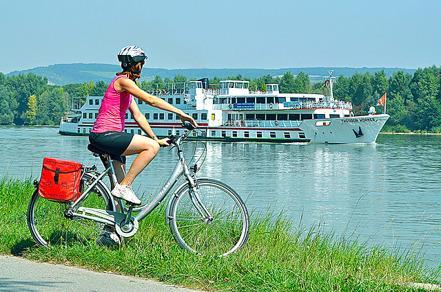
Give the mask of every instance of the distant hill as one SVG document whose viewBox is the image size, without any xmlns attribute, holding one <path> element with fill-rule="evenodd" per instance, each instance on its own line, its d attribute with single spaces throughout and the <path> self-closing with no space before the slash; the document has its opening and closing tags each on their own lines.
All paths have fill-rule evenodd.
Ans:
<svg viewBox="0 0 441 292">
<path fill-rule="evenodd" d="M 356 73 L 363 73 L 367 72 L 372 73 L 384 70 L 388 77 L 397 71 L 404 71 L 411 74 L 415 73 L 415 69 L 391 68 L 376 68 L 324 67 L 291 68 L 269 69 L 252 69 L 248 68 L 240 69 L 171 69 L 151 68 L 145 67 L 143 71 L 142 79 L 151 80 L 157 75 L 163 78 L 172 78 L 177 75 L 182 75 L 188 78 L 193 79 L 218 77 L 223 78 L 230 76 L 234 76 L 241 75 L 248 78 L 257 78 L 265 75 L 278 76 L 283 74 L 289 71 L 295 75 L 301 72 L 307 73 L 313 79 L 322 79 L 322 76 L 328 75 L 328 70 L 334 70 L 334 76 L 350 76 Z M 108 82 L 115 76 L 115 73 L 120 71 L 119 65 L 101 64 L 84 64 L 78 63 L 76 64 L 57 64 L 44 67 L 36 67 L 36 68 L 8 73 L 9 76 L 32 73 L 46 77 L 51 84 L 62 85 L 76 83 L 81 83 L 91 81 L 98 81 L 102 80 Z"/>
</svg>

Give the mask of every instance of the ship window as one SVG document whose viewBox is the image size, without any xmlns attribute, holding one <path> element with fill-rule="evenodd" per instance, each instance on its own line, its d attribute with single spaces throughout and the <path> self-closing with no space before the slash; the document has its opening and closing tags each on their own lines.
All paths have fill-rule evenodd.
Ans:
<svg viewBox="0 0 441 292">
<path fill-rule="evenodd" d="M 173 98 L 168 98 L 168 103 L 173 104 Z"/>
<path fill-rule="evenodd" d="M 235 88 L 243 88 L 243 83 L 241 82 L 236 82 L 235 84 Z"/>
<path fill-rule="evenodd" d="M 99 105 L 99 99 L 95 99 L 95 105 Z"/>
<path fill-rule="evenodd" d="M 312 114 L 302 114 L 301 117 L 302 120 L 311 119 L 312 119 Z"/>
<path fill-rule="evenodd" d="M 193 113 L 192 115 L 193 119 L 197 120 L 198 118 L 198 114 L 197 113 Z"/>
<path fill-rule="evenodd" d="M 134 129 L 131 129 L 131 133 L 134 134 Z"/>
<path fill-rule="evenodd" d="M 173 118 L 173 114 L 172 113 L 168 113 L 168 120 L 172 120 Z"/>
<path fill-rule="evenodd" d="M 300 134 L 299 132 L 299 138 L 304 139 L 305 138 L 305 134 L 301 132 Z"/>
<path fill-rule="evenodd" d="M 150 119 L 150 114 L 149 113 L 145 113 L 145 117 L 147 120 Z"/>
<path fill-rule="evenodd" d="M 179 130 L 176 130 L 176 136 L 179 136 L 180 134 Z"/>
<path fill-rule="evenodd" d="M 175 115 L 175 120 L 180 120 L 180 116 L 179 115 Z"/>
<path fill-rule="evenodd" d="M 277 120 L 287 120 L 288 116 L 287 118 L 287 114 L 278 114 L 277 116 Z"/>
<path fill-rule="evenodd" d="M 180 98 L 176 98 L 175 103 L 177 104 L 181 104 L 181 99 Z"/>
<path fill-rule="evenodd" d="M 137 102 L 138 104 L 142 104 L 142 100 L 140 99 L 138 99 Z"/>
<path fill-rule="evenodd" d="M 276 138 L 276 133 L 274 132 L 270 132 L 270 137 L 272 138 Z"/>
<path fill-rule="evenodd" d="M 325 119 L 325 114 L 314 114 L 314 119 Z"/>
<path fill-rule="evenodd" d="M 156 120 L 158 120 L 158 113 L 154 113 L 153 115 L 153 119 Z"/>
<path fill-rule="evenodd" d="M 267 114 L 266 116 L 266 120 L 276 120 L 276 114 Z"/>
<path fill-rule="evenodd" d="M 202 121 L 206 121 L 207 119 L 207 113 L 201 113 L 201 119 Z"/>
<path fill-rule="evenodd" d="M 171 136 L 172 134 L 172 130 L 170 128 L 168 131 L 168 136 Z"/>
<path fill-rule="evenodd" d="M 95 113 L 95 120 L 98 116 L 98 113 Z"/>
<path fill-rule="evenodd" d="M 87 118 L 87 113 L 83 113 L 83 118 Z"/>
<path fill-rule="evenodd" d="M 77 131 L 77 133 L 80 133 L 80 128 L 78 128 Z"/>
<path fill-rule="evenodd" d="M 245 103 L 245 98 L 237 98 L 237 103 Z"/>
<path fill-rule="evenodd" d="M 261 104 L 265 104 L 265 98 L 257 97 L 256 99 L 256 103 Z"/>
<path fill-rule="evenodd" d="M 93 105 L 93 100 L 91 99 L 89 99 L 89 105 Z"/>
<path fill-rule="evenodd" d="M 330 114 L 330 118 L 340 118 L 340 115 L 338 114 Z"/>
<path fill-rule="evenodd" d="M 164 120 L 165 116 L 165 114 L 164 113 L 160 113 L 159 115 L 159 119 L 162 120 Z"/>
<path fill-rule="evenodd" d="M 89 113 L 89 116 L 88 114 L 89 119 L 92 119 L 93 117 L 93 113 Z"/>
<path fill-rule="evenodd" d="M 226 131 L 222 131 L 222 133 L 221 133 L 223 138 L 227 137 L 226 136 Z"/>
<path fill-rule="evenodd" d="M 216 135 L 216 131 L 212 131 L 211 134 L 212 137 L 215 137 Z"/>
<path fill-rule="evenodd" d="M 255 115 L 253 114 L 246 114 L 245 119 L 248 120 L 254 120 L 255 119 Z"/>
<path fill-rule="evenodd" d="M 244 137 L 247 138 L 249 138 L 249 132 L 247 131 L 244 132 Z"/>
<path fill-rule="evenodd" d="M 300 115 L 298 114 L 289 114 L 289 120 L 296 121 L 300 120 Z"/>
<path fill-rule="evenodd" d="M 130 113 L 130 119 L 134 119 L 133 115 L 134 114 Z"/>
<path fill-rule="evenodd" d="M 267 97 L 267 103 L 274 103 L 274 97 Z"/>
<path fill-rule="evenodd" d="M 237 137 L 237 131 L 233 131 L 232 134 L 233 137 Z"/>
<path fill-rule="evenodd" d="M 256 114 L 256 120 L 265 120 L 265 114 Z"/>
<path fill-rule="evenodd" d="M 128 113 L 125 114 L 125 119 L 129 118 L 128 117 Z"/>
<path fill-rule="evenodd" d="M 262 138 L 262 132 L 259 132 L 258 130 L 257 134 L 257 138 Z"/>
<path fill-rule="evenodd" d="M 284 132 L 284 137 L 289 139 L 290 137 L 291 139 L 290 134 L 289 132 Z"/>
<path fill-rule="evenodd" d="M 286 97 L 277 97 L 277 101 L 278 103 L 282 103 L 286 102 Z"/>
<path fill-rule="evenodd" d="M 249 103 L 255 103 L 255 98 L 246 98 L 246 102 Z"/>
<path fill-rule="evenodd" d="M 138 135 L 141 135 L 141 130 L 138 129 Z"/>
</svg>

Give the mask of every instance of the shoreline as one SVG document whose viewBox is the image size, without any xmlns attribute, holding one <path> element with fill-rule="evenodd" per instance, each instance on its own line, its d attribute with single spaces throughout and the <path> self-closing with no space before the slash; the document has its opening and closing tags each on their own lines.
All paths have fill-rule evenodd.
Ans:
<svg viewBox="0 0 441 292">
<path fill-rule="evenodd" d="M 391 135 L 413 135 L 430 136 L 441 136 L 441 133 L 433 132 L 381 132 L 378 134 Z"/>
</svg>

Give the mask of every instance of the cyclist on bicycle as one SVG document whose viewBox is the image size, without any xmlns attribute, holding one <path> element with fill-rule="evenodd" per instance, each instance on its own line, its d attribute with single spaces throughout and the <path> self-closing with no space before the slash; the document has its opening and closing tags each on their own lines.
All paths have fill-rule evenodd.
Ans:
<svg viewBox="0 0 441 292">
<path fill-rule="evenodd" d="M 133 204 L 142 203 L 132 190 L 131 185 L 139 173 L 152 161 L 159 151 L 160 146 L 168 146 L 167 139 L 158 139 L 135 101 L 133 96 L 154 107 L 174 113 L 180 116 L 182 122 L 186 121 L 191 123 L 194 127 L 198 126 L 195 120 L 181 110 L 171 105 L 165 101 L 140 89 L 135 82 L 140 77 L 146 56 L 143 50 L 136 46 L 128 46 L 121 49 L 118 55 L 118 59 L 121 63 L 122 70 L 110 83 L 105 93 L 95 122 L 89 137 L 90 143 L 97 148 L 110 154 L 114 162 L 115 169 L 119 182 L 111 192 L 114 197 L 121 198 Z M 125 117 L 128 108 L 138 125 L 149 137 L 125 132 Z M 124 177 L 125 155 L 139 154 L 134 160 L 127 174 Z"/>
</svg>

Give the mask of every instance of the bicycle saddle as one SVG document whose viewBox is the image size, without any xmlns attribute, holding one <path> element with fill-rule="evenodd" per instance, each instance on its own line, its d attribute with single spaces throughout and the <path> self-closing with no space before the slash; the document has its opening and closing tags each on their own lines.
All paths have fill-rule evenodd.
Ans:
<svg viewBox="0 0 441 292">
<path fill-rule="evenodd" d="M 89 148 L 87 149 L 95 154 L 99 155 L 103 155 L 105 154 L 109 155 L 111 154 L 98 148 L 91 144 L 88 144 L 87 148 Z"/>
</svg>

